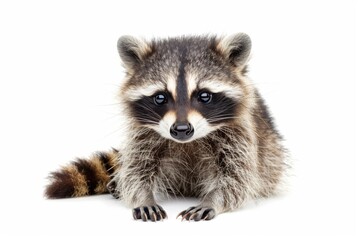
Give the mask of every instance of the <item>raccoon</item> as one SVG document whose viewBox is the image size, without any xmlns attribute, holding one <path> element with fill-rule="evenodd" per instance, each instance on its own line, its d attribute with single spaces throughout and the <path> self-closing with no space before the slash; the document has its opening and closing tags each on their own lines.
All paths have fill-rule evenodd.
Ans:
<svg viewBox="0 0 360 240">
<path fill-rule="evenodd" d="M 216 215 L 239 208 L 249 200 L 271 196 L 277 193 L 278 187 L 287 167 L 285 149 L 282 145 L 282 138 L 276 129 L 262 97 L 247 76 L 247 65 L 251 48 L 251 39 L 243 32 L 226 37 L 210 36 L 187 36 L 147 41 L 130 36 L 122 36 L 118 42 L 118 51 L 123 63 L 126 73 L 119 95 L 126 118 L 126 145 L 123 149 L 97 153 L 88 159 L 79 159 L 50 174 L 50 182 L 45 191 L 46 198 L 55 198 L 76 197 L 95 194 L 111 193 L 133 209 L 133 218 L 145 221 L 158 221 L 167 217 L 166 212 L 157 202 L 155 195 L 195 197 L 200 199 L 200 204 L 182 211 L 178 216 L 184 220 L 195 221 L 213 219 Z"/>
</svg>

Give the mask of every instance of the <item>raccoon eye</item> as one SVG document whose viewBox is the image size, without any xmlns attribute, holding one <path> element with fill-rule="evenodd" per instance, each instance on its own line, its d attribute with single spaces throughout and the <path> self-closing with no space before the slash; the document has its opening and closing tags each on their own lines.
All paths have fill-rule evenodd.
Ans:
<svg viewBox="0 0 360 240">
<path fill-rule="evenodd" d="M 212 98 L 212 94 L 208 92 L 200 92 L 198 96 L 198 101 L 203 103 L 206 104 L 211 102 Z"/>
<path fill-rule="evenodd" d="M 162 105 L 166 103 L 167 103 L 167 98 L 165 94 L 164 93 L 160 93 L 158 94 L 153 97 L 154 101 L 155 104 L 158 105 Z"/>
</svg>

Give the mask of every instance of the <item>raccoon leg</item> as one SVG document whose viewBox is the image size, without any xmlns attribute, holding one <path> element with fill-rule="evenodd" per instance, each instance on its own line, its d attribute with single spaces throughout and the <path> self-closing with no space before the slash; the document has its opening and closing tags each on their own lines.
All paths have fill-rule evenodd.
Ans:
<svg viewBox="0 0 360 240">
<path fill-rule="evenodd" d="M 167 217 L 166 213 L 161 206 L 156 203 L 152 189 L 154 189 L 154 175 L 156 175 L 156 171 L 154 168 L 156 163 L 148 159 L 147 160 L 132 162 L 128 160 L 124 162 L 120 169 L 108 187 L 116 194 L 117 192 L 121 192 L 121 198 L 127 206 L 133 207 L 132 213 L 135 220 L 152 221 L 159 221 L 164 219 Z"/>
<path fill-rule="evenodd" d="M 223 212 L 229 211 L 229 210 L 238 208 L 242 203 L 245 200 L 241 197 L 242 193 L 233 193 L 231 189 L 222 188 L 207 194 L 202 200 L 201 204 L 191 207 L 184 211 L 180 212 L 177 218 L 181 216 L 182 220 L 186 220 L 190 221 L 192 220 L 196 221 L 205 220 L 211 220 L 217 215 Z"/>
<path fill-rule="evenodd" d="M 242 154 L 241 151 L 232 152 L 228 151 L 227 154 L 220 154 L 218 159 L 214 159 L 213 163 L 204 171 L 199 173 L 200 178 L 198 188 L 199 195 L 202 199 L 201 204 L 183 211 L 179 215 L 184 220 L 193 220 L 197 221 L 202 220 L 211 220 L 217 215 L 221 213 L 239 208 L 246 200 L 254 198 L 258 196 L 263 182 L 259 176 L 256 164 L 257 159 L 252 156 L 239 155 L 235 158 L 232 158 L 238 153 Z"/>
<path fill-rule="evenodd" d="M 154 222 L 162 220 L 166 218 L 167 218 L 166 212 L 164 210 L 154 199 L 153 194 L 152 192 L 146 192 L 146 188 L 144 189 L 139 190 L 136 198 L 132 197 L 133 202 L 132 205 L 137 207 L 133 208 L 132 212 L 133 214 L 133 218 L 136 220 L 150 221 Z M 123 198 L 126 202 L 127 195 L 126 197 L 123 193 Z"/>
<path fill-rule="evenodd" d="M 256 196 L 257 192 L 256 188 L 253 188 L 251 181 L 255 181 L 258 179 L 248 179 L 250 180 L 240 179 L 245 176 L 232 177 L 226 176 L 221 176 L 219 179 L 215 180 L 210 179 L 206 181 L 206 185 L 209 185 L 203 189 L 201 194 L 202 196 L 202 201 L 200 205 L 193 207 L 181 212 L 177 217 L 181 216 L 183 220 L 192 220 L 196 221 L 203 220 L 211 220 L 217 215 L 221 213 L 239 208 L 243 204 L 245 200 L 253 198 Z M 244 177 L 246 178 L 250 176 L 249 175 Z M 209 182 L 214 181 L 211 183 Z"/>
<path fill-rule="evenodd" d="M 106 186 L 110 181 L 112 175 L 118 168 L 118 157 L 119 153 L 115 148 L 108 152 L 99 152 L 86 159 L 78 159 L 50 174 L 49 178 L 50 182 L 46 187 L 45 192 L 45 196 L 50 199 L 65 198 L 108 193 Z"/>
<path fill-rule="evenodd" d="M 200 192 L 200 197 L 202 197 L 202 201 L 198 206 L 192 207 L 178 214 L 182 217 L 182 220 L 193 220 L 197 221 L 202 220 L 211 220 L 217 215 L 221 213 L 239 208 L 246 200 L 255 198 L 259 193 L 259 186 L 260 186 L 258 174 L 256 173 L 256 169 L 250 170 L 251 168 L 245 170 L 240 168 L 234 168 L 234 172 L 230 166 L 224 173 L 218 172 L 216 178 L 212 178 L 204 179 L 202 185 Z"/>
</svg>

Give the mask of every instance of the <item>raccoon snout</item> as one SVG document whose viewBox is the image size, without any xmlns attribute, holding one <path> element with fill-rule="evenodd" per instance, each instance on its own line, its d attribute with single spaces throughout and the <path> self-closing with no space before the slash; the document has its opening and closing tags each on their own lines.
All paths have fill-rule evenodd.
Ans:
<svg viewBox="0 0 360 240">
<path fill-rule="evenodd" d="M 177 122 L 173 124 L 170 129 L 170 133 L 172 137 L 178 140 L 183 141 L 190 139 L 193 135 L 194 134 L 194 130 L 193 126 L 189 123 L 179 123 Z"/>
</svg>

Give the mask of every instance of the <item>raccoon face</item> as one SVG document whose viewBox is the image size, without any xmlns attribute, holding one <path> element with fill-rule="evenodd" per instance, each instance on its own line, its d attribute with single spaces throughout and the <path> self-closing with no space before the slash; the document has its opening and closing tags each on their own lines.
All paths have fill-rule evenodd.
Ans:
<svg viewBox="0 0 360 240">
<path fill-rule="evenodd" d="M 237 119 L 238 113 L 242 107 L 242 103 L 246 96 L 246 88 L 242 79 L 250 52 L 251 44 L 250 38 L 245 34 L 240 33 L 226 38 L 206 37 L 191 37 L 171 38 L 164 40 L 155 40 L 148 42 L 128 36 L 121 37 L 118 42 L 118 50 L 127 72 L 126 81 L 121 91 L 121 98 L 125 102 L 131 118 L 139 125 L 153 129 L 165 138 L 184 143 L 207 136 L 211 132 Z"/>
</svg>

